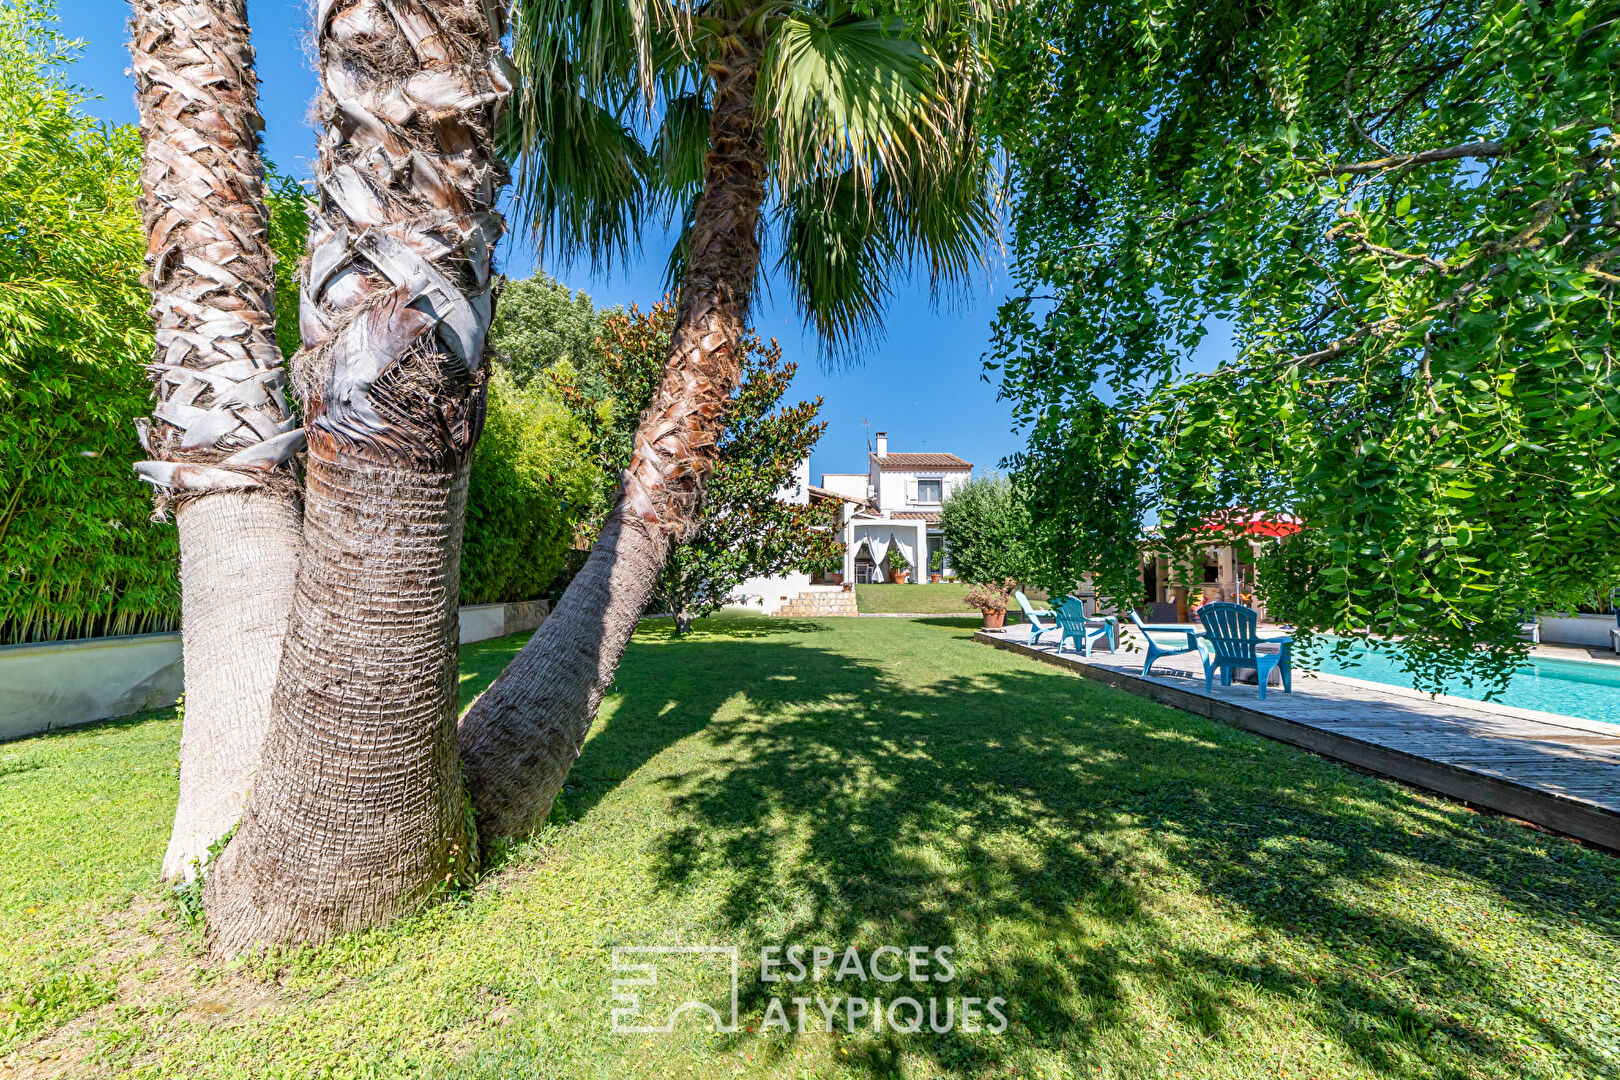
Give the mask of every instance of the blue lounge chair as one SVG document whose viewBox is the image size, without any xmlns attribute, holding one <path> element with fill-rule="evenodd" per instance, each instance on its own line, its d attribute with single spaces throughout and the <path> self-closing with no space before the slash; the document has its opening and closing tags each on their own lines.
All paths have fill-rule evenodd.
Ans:
<svg viewBox="0 0 1620 1080">
<path fill-rule="evenodd" d="M 1029 646 L 1037 644 L 1042 634 L 1057 628 L 1055 612 L 1048 610 L 1035 610 L 1022 590 L 1017 590 L 1014 596 L 1024 616 L 1030 624 Z M 1052 620 L 1046 625 L 1041 624 L 1040 619 Z"/>
<path fill-rule="evenodd" d="M 1183 628 L 1144 623 L 1137 612 L 1133 608 L 1130 612 L 1131 621 L 1147 643 L 1147 655 L 1142 672 L 1143 677 L 1147 677 L 1154 662 L 1161 657 L 1197 651 L 1197 631 Z"/>
<path fill-rule="evenodd" d="M 1204 633 L 1197 640 L 1205 671 L 1206 693 L 1211 692 L 1215 670 L 1220 670 L 1221 686 L 1231 686 L 1232 670 L 1249 668 L 1256 669 L 1259 699 L 1265 700 L 1270 673 L 1280 667 L 1284 692 L 1291 692 L 1290 648 L 1293 640 L 1287 636 L 1260 636 L 1257 630 L 1259 616 L 1252 608 L 1228 602 L 1218 602 L 1201 606 L 1196 613 L 1204 628 Z M 1259 652 L 1257 647 L 1263 645 L 1279 645 L 1278 652 Z"/>
<path fill-rule="evenodd" d="M 1054 614 L 1061 633 L 1057 651 L 1061 653 L 1065 642 L 1074 641 L 1076 649 L 1088 658 L 1091 654 L 1094 640 L 1106 636 L 1111 652 L 1117 651 L 1117 634 L 1115 620 L 1110 616 L 1087 616 L 1082 602 L 1074 597 L 1063 597 L 1057 601 Z"/>
</svg>

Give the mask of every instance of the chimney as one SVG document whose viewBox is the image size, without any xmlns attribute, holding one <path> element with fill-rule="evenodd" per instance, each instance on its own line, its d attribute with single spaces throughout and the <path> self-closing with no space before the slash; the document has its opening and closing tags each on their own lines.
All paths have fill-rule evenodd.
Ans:
<svg viewBox="0 0 1620 1080">
<path fill-rule="evenodd" d="M 876 443 L 876 455 L 880 458 L 887 457 L 887 437 L 886 432 L 880 432 L 875 435 Z"/>
</svg>

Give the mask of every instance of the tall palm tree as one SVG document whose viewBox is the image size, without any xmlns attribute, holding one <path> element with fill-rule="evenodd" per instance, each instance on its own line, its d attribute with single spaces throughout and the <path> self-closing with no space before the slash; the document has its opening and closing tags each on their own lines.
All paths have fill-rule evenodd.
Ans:
<svg viewBox="0 0 1620 1080">
<path fill-rule="evenodd" d="M 174 509 L 179 539 L 186 702 L 182 738 L 179 803 L 163 870 L 165 877 L 184 875 L 237 820 L 271 718 L 270 699 L 293 592 L 301 530 L 295 479 L 289 460 L 304 442 L 283 394 L 282 356 L 276 342 L 273 256 L 268 245 L 257 132 L 262 126 L 243 0 L 134 0 L 131 50 L 143 139 L 142 202 L 157 348 L 152 367 L 157 403 L 140 436 L 151 459 L 137 464 L 138 474 L 158 487 L 158 505 Z"/>
<path fill-rule="evenodd" d="M 204 901 L 214 948 L 231 954 L 254 942 L 315 939 L 386 920 L 459 878 L 474 859 L 456 748 L 457 624 L 460 548 L 469 462 L 483 420 L 486 337 L 492 314 L 491 253 L 505 226 L 495 204 L 508 179 L 494 139 L 516 75 L 499 44 L 506 30 L 503 6 L 482 0 L 321 0 L 314 12 L 321 81 L 317 195 L 301 278 L 300 351 L 293 364 L 308 428 L 303 552 L 273 703 L 274 718 L 237 834 L 205 882 Z"/>
<path fill-rule="evenodd" d="M 841 0 L 715 0 L 692 7 L 590 5 L 577 23 L 561 16 L 559 0 L 520 0 L 516 57 L 528 77 L 516 136 L 525 149 L 543 147 L 566 118 L 533 73 L 556 72 L 610 104 L 631 100 L 624 78 L 655 94 L 662 110 L 653 146 L 648 196 L 679 214 L 685 226 L 671 271 L 681 281 L 677 317 L 665 373 L 637 434 L 634 455 L 594 550 L 549 619 L 462 721 L 459 741 L 470 792 L 484 836 L 525 835 L 546 819 L 674 542 L 693 529 L 739 370 L 736 348 L 761 270 L 761 243 L 775 240 L 777 264 L 803 312 L 835 351 L 877 328 L 893 275 L 920 264 L 938 289 L 964 284 L 999 240 L 994 173 L 974 118 L 987 73 L 986 40 L 992 11 L 976 2 L 888 3 L 857 10 Z M 522 187 L 542 230 L 552 207 L 544 181 Z M 582 24 L 596 35 L 560 30 Z"/>
</svg>

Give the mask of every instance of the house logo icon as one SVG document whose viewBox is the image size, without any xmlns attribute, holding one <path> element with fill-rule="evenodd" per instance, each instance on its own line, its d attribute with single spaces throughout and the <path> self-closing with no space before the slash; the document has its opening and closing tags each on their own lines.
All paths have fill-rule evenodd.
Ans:
<svg viewBox="0 0 1620 1080">
<path fill-rule="evenodd" d="M 682 1014 L 706 1015 L 717 1032 L 732 1033 L 738 1029 L 739 952 L 737 946 L 693 945 L 667 946 L 616 946 L 611 951 L 612 981 L 612 1029 L 615 1034 L 650 1034 L 673 1033 Z M 661 991 L 670 983 L 690 985 L 693 976 L 703 977 L 694 968 L 706 969 L 729 978 L 729 1004 L 723 1008 L 689 997 L 674 999 Z M 660 984 L 660 971 L 666 975 L 665 985 Z"/>
</svg>

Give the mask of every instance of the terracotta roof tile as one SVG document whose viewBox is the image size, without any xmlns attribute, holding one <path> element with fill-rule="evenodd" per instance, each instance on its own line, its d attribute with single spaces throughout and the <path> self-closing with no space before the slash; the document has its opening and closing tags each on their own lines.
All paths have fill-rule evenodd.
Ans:
<svg viewBox="0 0 1620 1080">
<path fill-rule="evenodd" d="M 830 499 L 837 499 L 858 504 L 864 504 L 865 500 L 851 496 L 817 485 L 807 485 L 808 493 L 812 496 Z"/>
<path fill-rule="evenodd" d="M 940 521 L 941 515 L 937 512 L 895 511 L 887 515 L 893 520 L 922 520 L 932 523 Z"/>
<path fill-rule="evenodd" d="M 947 453 L 891 453 L 881 457 L 873 454 L 882 469 L 923 469 L 968 470 L 972 468 L 971 464 L 953 454 Z"/>
</svg>

